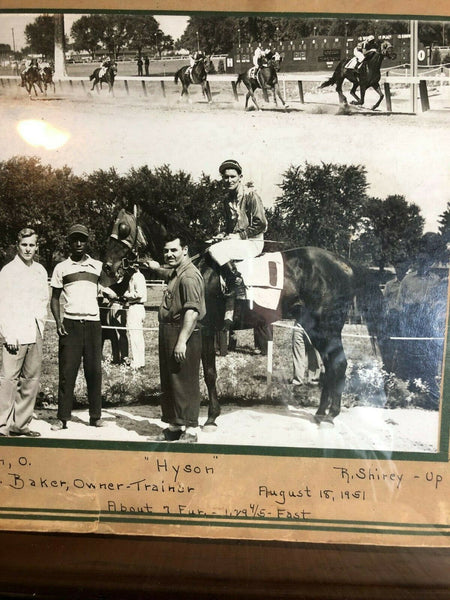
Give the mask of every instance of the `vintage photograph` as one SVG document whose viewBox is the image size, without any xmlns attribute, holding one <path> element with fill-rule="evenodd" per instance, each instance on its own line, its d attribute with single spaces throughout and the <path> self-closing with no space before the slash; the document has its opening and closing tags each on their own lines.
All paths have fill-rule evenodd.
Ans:
<svg viewBox="0 0 450 600">
<path fill-rule="evenodd" d="M 60 441 L 62 446 L 75 440 L 124 444 L 150 449 L 165 447 L 235 448 L 236 453 L 285 452 L 294 457 L 325 450 L 411 454 L 412 459 L 442 451 L 448 425 L 444 375 L 450 233 L 449 174 L 450 136 L 450 21 L 286 15 L 96 13 L 0 13 L 0 99 L 3 142 L 0 147 L 0 332 L 2 336 L 0 391 L 0 435 L 3 446 L 27 439 Z"/>
</svg>

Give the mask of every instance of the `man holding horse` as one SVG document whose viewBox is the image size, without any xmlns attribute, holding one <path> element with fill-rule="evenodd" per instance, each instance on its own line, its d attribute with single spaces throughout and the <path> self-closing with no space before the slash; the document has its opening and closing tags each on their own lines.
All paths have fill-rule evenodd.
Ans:
<svg viewBox="0 0 450 600">
<path fill-rule="evenodd" d="M 214 239 L 218 240 L 208 250 L 210 256 L 219 266 L 227 286 L 230 298 L 245 299 L 246 295 L 245 287 L 241 276 L 236 267 L 234 261 L 255 257 L 262 252 L 264 244 L 264 233 L 267 229 L 267 222 L 263 205 L 260 196 L 252 189 L 245 190 L 242 181 L 242 167 L 235 159 L 228 159 L 221 164 L 219 169 L 226 192 L 224 207 L 225 213 L 225 231 L 217 235 Z M 232 313 L 234 302 L 228 307 L 225 317 L 226 322 L 233 320 Z"/>
<path fill-rule="evenodd" d="M 202 346 L 201 335 L 198 324 L 206 314 L 204 284 L 203 277 L 189 258 L 187 244 L 181 236 L 167 234 L 164 246 L 164 259 L 168 269 L 159 270 L 167 281 L 167 285 L 159 311 L 159 352 L 162 398 L 161 402 L 162 412 L 162 420 L 169 425 L 162 433 L 161 441 L 174 441 L 178 440 L 189 443 L 195 443 L 198 439 L 197 434 L 200 403 L 199 372 Z"/>
</svg>

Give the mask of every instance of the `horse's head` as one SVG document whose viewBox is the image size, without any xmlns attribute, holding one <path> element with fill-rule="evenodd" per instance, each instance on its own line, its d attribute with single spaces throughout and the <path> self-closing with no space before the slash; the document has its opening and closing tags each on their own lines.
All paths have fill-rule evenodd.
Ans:
<svg viewBox="0 0 450 600">
<path fill-rule="evenodd" d="M 138 228 L 135 216 L 123 209 L 119 213 L 112 229 L 107 245 L 103 267 L 104 274 L 111 280 L 116 280 L 118 267 L 127 267 L 126 261 L 135 256 L 138 243 Z"/>
<path fill-rule="evenodd" d="M 281 64 L 282 60 L 283 60 L 281 55 L 278 51 L 274 51 L 271 56 L 269 60 L 269 64 L 273 66 L 277 71 L 279 71 Z"/>
<path fill-rule="evenodd" d="M 206 56 L 200 60 L 200 63 L 203 67 L 206 73 L 209 73 L 212 69 L 212 61 L 210 56 Z"/>
<path fill-rule="evenodd" d="M 381 54 L 389 59 L 395 59 L 396 57 L 393 46 L 392 45 L 389 41 L 385 40 L 381 43 L 380 48 L 380 52 Z"/>
</svg>

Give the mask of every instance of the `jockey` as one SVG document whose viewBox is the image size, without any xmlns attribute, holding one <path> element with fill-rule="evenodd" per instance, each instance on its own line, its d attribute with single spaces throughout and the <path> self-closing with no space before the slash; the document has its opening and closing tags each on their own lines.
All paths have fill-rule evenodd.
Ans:
<svg viewBox="0 0 450 600">
<path fill-rule="evenodd" d="M 49 62 L 45 59 L 39 63 L 39 70 L 42 77 L 45 73 L 45 69 L 47 68 L 50 68 L 51 70 L 51 66 Z"/>
<path fill-rule="evenodd" d="M 37 60 L 36 58 L 27 58 L 24 64 L 24 68 L 21 73 L 21 87 L 25 87 L 25 75 L 27 74 L 31 67 L 38 67 Z"/>
<path fill-rule="evenodd" d="M 201 51 L 197 51 L 190 54 L 189 58 L 190 62 L 190 67 L 192 68 L 201 60 L 205 58 L 205 54 Z"/>
<path fill-rule="evenodd" d="M 264 233 L 267 229 L 267 222 L 263 205 L 260 196 L 253 190 L 244 189 L 242 181 L 242 168 L 236 160 L 230 159 L 224 161 L 219 168 L 223 183 L 227 191 L 224 207 L 225 211 L 225 231 L 215 236 L 215 240 L 219 240 L 208 249 L 209 255 L 219 266 L 228 289 L 228 296 L 232 301 L 231 307 L 227 305 L 226 321 L 232 321 L 232 310 L 234 306 L 234 297 L 238 299 L 245 299 L 245 288 L 242 278 L 233 261 L 255 257 L 262 252 L 264 244 Z"/>
<path fill-rule="evenodd" d="M 262 44 L 258 42 L 258 45 L 254 52 L 253 59 L 253 65 L 257 68 L 261 66 L 262 66 L 263 59 L 265 52 L 262 48 Z"/>
<path fill-rule="evenodd" d="M 103 76 L 106 72 L 107 69 L 111 66 L 112 66 L 112 61 L 110 57 L 105 55 L 102 59 L 100 70 L 98 76 L 99 78 Z"/>
<path fill-rule="evenodd" d="M 356 68 L 358 71 L 361 67 L 367 55 L 375 51 L 376 49 L 376 43 L 374 35 L 370 35 L 364 39 L 365 40 L 360 41 L 354 49 L 353 53 L 357 60 Z"/>
</svg>

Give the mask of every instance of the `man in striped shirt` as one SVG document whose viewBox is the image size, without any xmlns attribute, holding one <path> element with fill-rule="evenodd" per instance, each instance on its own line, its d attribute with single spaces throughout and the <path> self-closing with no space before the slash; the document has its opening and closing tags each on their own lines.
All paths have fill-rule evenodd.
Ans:
<svg viewBox="0 0 450 600">
<path fill-rule="evenodd" d="M 70 251 L 69 258 L 56 265 L 51 280 L 52 289 L 51 308 L 56 324 L 59 337 L 59 380 L 58 403 L 58 420 L 52 427 L 52 431 L 66 429 L 71 416 L 74 397 L 74 387 L 82 358 L 87 388 L 89 408 L 89 425 L 97 427 L 102 426 L 101 415 L 101 386 L 102 376 L 101 365 L 102 351 L 101 328 L 98 301 L 98 285 L 103 263 L 90 257 L 86 252 L 89 236 L 88 230 L 84 225 L 76 224 L 69 229 L 68 236 Z M 65 301 L 64 318 L 61 318 L 60 299 L 62 293 Z"/>
</svg>

